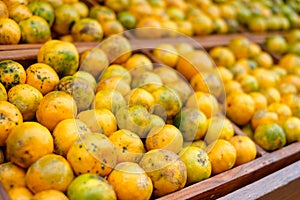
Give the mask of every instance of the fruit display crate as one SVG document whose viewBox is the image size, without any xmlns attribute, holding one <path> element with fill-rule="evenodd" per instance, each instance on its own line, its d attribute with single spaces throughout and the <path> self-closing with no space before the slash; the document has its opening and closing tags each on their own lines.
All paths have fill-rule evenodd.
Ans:
<svg viewBox="0 0 300 200">
<path fill-rule="evenodd" d="M 186 187 L 180 190 L 162 197 L 158 198 L 159 200 L 192 199 L 215 199 L 221 197 L 247 185 L 252 183 L 297 161 L 300 159 L 300 142 L 296 142 L 288 145 L 278 150 L 271 152 L 265 151 L 256 144 L 257 156 L 254 160 L 221 173 L 210 177 L 210 178 Z M 38 50 L 41 45 L 34 45 L 4 45 L 0 46 L 0 61 L 8 59 L 14 60 L 26 66 L 35 62 Z M 229 40 L 239 35 L 238 34 L 226 35 L 228 36 L 219 35 L 215 35 L 203 37 L 195 37 L 193 39 L 202 45 L 207 50 L 217 45 L 223 45 L 227 44 Z M 154 47 L 159 44 L 166 43 L 175 44 L 179 42 L 186 42 L 186 39 L 174 38 L 170 38 L 150 40 L 146 41 L 132 38 L 130 40 L 133 49 L 143 49 L 145 42 Z M 97 46 L 99 43 L 74 43 L 79 53 Z M 259 36 L 256 42 L 255 35 L 250 34 L 246 36 L 259 44 L 263 41 L 261 38 L 265 38 L 269 34 L 263 34 Z M 141 52 L 148 56 L 154 63 L 159 63 L 150 50 L 141 50 Z M 237 125 L 233 124 L 235 135 L 245 135 Z M 9 199 L 5 191 L 1 187 L 0 194 L 0 198 L 4 200 Z M 190 44 L 195 45 L 195 43 L 192 43 L 189 39 Z"/>
</svg>

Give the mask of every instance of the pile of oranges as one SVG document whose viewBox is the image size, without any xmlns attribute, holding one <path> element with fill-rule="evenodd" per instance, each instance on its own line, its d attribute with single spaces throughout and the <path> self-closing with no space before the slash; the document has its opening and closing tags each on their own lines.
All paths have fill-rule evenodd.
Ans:
<svg viewBox="0 0 300 200">
<path fill-rule="evenodd" d="M 88 199 L 94 197 L 106 199 L 124 199 L 131 197 L 146 199 L 163 196 L 252 160 L 257 157 L 256 144 L 248 136 L 235 135 L 232 123 L 224 117 L 216 115 L 221 111 L 217 97 L 204 91 L 194 91 L 187 79 L 173 68 L 184 71 L 180 66 L 180 57 L 171 53 L 164 54 L 167 44 L 153 50 L 155 55 L 167 64 L 155 64 L 144 54 L 132 51 L 130 43 L 123 36 L 115 35 L 106 40 L 98 47 L 86 51 L 79 55 L 73 44 L 65 41 L 51 40 L 42 45 L 38 52 L 37 63 L 27 66 L 11 60 L 0 61 L 1 86 L 0 105 L 1 119 L 0 128 L 1 132 L 2 160 L 0 166 L 0 181 L 12 199 L 21 198 L 43 199 L 48 196 L 64 199 Z M 186 43 L 181 43 L 172 48 L 178 52 L 184 46 L 207 59 L 206 55 L 203 51 L 194 49 Z M 195 73 L 190 78 L 196 88 L 196 85 Z"/>
</svg>

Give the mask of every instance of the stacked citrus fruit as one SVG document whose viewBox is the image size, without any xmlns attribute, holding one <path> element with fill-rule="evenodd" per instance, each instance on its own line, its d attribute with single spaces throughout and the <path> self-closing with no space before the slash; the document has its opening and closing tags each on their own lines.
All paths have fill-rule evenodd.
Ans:
<svg viewBox="0 0 300 200">
<path fill-rule="evenodd" d="M 288 54 L 297 54 L 295 55 L 288 55 L 286 59 L 297 59 L 294 57 L 298 57 L 296 55 L 300 56 L 300 30 L 298 29 L 293 29 L 293 30 L 285 32 L 284 35 L 275 35 L 267 37 L 264 42 L 264 45 L 267 50 L 273 53 L 278 56 L 282 56 Z"/>
<path fill-rule="evenodd" d="M 149 58 L 143 54 L 132 51 L 130 43 L 123 36 L 115 35 L 102 42 L 100 46 L 86 51 L 80 55 L 72 43 L 58 40 L 51 40 L 42 45 L 38 52 L 36 63 L 26 67 L 15 61 L 7 60 L 0 62 L 1 85 L 0 119 L 0 143 L 4 157 L 0 166 L 0 180 L 11 198 L 43 199 L 49 197 L 56 199 L 130 199 L 134 197 L 138 199 L 148 199 L 163 196 L 227 170 L 233 167 L 253 160 L 256 156 L 256 146 L 248 137 L 235 135 L 231 122 L 227 119 L 217 115 L 220 108 L 216 97 L 206 92 L 194 91 L 186 79 L 171 67 L 180 68 L 178 54 L 163 54 L 164 46 L 155 49 L 156 55 L 173 67 L 153 64 Z M 202 51 L 195 50 L 187 44 L 177 44 L 173 51 L 181 51 L 183 45 L 207 59 Z M 196 86 L 197 78 L 193 82 Z"/>
<path fill-rule="evenodd" d="M 246 3 L 239 3 L 239 10 L 237 15 L 238 21 L 242 24 L 247 27 L 247 29 L 253 32 L 260 32 L 271 31 L 286 30 L 295 28 L 299 28 L 300 24 L 299 23 L 299 18 L 298 14 L 299 10 L 299 6 L 293 6 L 298 3 L 295 1 L 289 1 L 290 3 L 285 2 L 281 1 L 277 1 L 275 2 L 267 0 L 259 1 L 255 0 L 253 1 L 249 1 Z"/>
<path fill-rule="evenodd" d="M 300 141 L 300 133 L 298 130 L 300 120 L 299 117 L 299 75 L 300 57 L 294 52 L 287 53 L 276 63 L 270 54 L 262 50 L 260 46 L 250 41 L 244 37 L 240 36 L 230 40 L 227 46 L 217 46 L 210 49 L 209 54 L 214 62 L 217 66 L 217 70 L 222 81 L 218 81 L 218 75 L 214 75 L 214 73 L 206 74 L 206 70 L 212 65 L 212 62 L 206 62 L 202 59 L 201 63 L 197 64 L 190 59 L 189 62 L 182 62 L 189 56 L 196 52 L 200 58 L 199 50 L 191 50 L 188 55 L 182 54 L 175 68 L 179 71 L 188 79 L 196 94 L 201 93 L 196 97 L 202 100 L 199 107 L 207 110 L 212 107 L 214 101 L 207 105 L 203 103 L 204 96 L 214 95 L 209 98 L 222 98 L 218 89 L 224 87 L 226 95 L 226 116 L 232 121 L 243 129 L 245 133 L 264 149 L 268 151 L 272 151 L 280 148 L 289 143 Z M 279 36 L 274 36 L 267 39 L 266 46 L 270 49 L 275 49 L 280 50 L 281 46 L 277 45 L 283 38 Z M 286 35 L 291 40 L 296 38 L 295 34 L 296 30 Z M 189 65 L 192 63 L 198 67 L 199 74 L 195 67 Z"/>
</svg>

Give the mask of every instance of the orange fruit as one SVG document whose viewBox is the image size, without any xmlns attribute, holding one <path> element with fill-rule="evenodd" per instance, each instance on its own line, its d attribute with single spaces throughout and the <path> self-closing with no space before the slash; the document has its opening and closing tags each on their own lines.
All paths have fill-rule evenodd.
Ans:
<svg viewBox="0 0 300 200">
<path fill-rule="evenodd" d="M 85 123 L 78 119 L 65 119 L 58 123 L 52 133 L 53 138 L 54 142 L 54 151 L 58 154 L 64 156 L 66 156 L 69 149 L 72 144 L 79 139 L 80 139 L 81 135 L 87 134 L 91 132 L 91 131 L 87 126 Z"/>
<path fill-rule="evenodd" d="M 39 104 L 43 97 L 39 90 L 27 84 L 20 84 L 11 88 L 8 93 L 8 101 L 14 105 L 19 109 L 22 114 L 23 118 L 24 121 L 31 120 L 35 117 L 35 114 Z"/>
<path fill-rule="evenodd" d="M 187 170 L 185 165 L 178 155 L 170 151 L 163 149 L 154 149 L 156 150 L 151 150 L 144 154 L 144 155 L 139 163 L 140 166 L 144 169 L 147 174 L 151 179 L 153 184 L 153 194 L 156 198 L 176 191 L 182 189 L 185 185 L 187 181 Z M 158 180 L 157 177 L 161 177 Z"/>
<path fill-rule="evenodd" d="M 92 89 L 94 90 L 96 86 L 96 84 L 97 84 L 95 79 L 91 73 L 84 71 L 77 71 L 74 75 L 73 73 L 73 78 L 74 76 L 75 80 L 77 79 L 81 79 L 87 82 Z"/>
<path fill-rule="evenodd" d="M 145 17 L 138 21 L 138 22 L 136 26 L 135 35 L 139 38 L 158 38 L 162 36 L 163 32 L 161 24 L 161 22 L 153 17 Z"/>
<path fill-rule="evenodd" d="M 178 31 L 178 27 L 177 23 L 168 19 L 167 19 L 163 21 L 161 21 L 162 35 L 162 37 L 177 37 L 179 36 Z"/>
<path fill-rule="evenodd" d="M 103 27 L 103 32 L 105 37 L 108 37 L 115 34 L 121 34 L 124 30 L 124 28 L 120 22 L 116 20 L 109 20 L 111 21 L 106 21 L 101 23 L 102 29 Z"/>
<path fill-rule="evenodd" d="M 117 152 L 116 148 L 109 140 L 104 134 L 96 133 L 88 133 L 90 134 L 83 135 L 80 140 L 77 140 L 70 148 L 67 154 L 67 159 L 71 166 L 74 172 L 77 176 L 82 174 L 89 173 L 96 174 L 103 177 L 109 174 L 115 166 L 117 162 Z"/>
<path fill-rule="evenodd" d="M 276 88 L 272 87 L 268 88 L 261 90 L 261 93 L 266 97 L 268 104 L 277 103 L 275 102 L 280 102 L 281 98 L 281 96 L 279 92 Z"/>
<path fill-rule="evenodd" d="M 131 86 L 124 80 L 124 76 L 113 76 L 106 79 L 102 80 L 101 80 L 97 83 L 96 92 L 98 92 L 102 90 L 109 89 L 113 89 L 119 92 L 124 96 L 125 95 L 131 90 Z"/>
<path fill-rule="evenodd" d="M 126 102 L 124 98 L 121 93 L 116 90 L 112 89 L 104 89 L 99 91 L 98 91 L 95 96 L 92 106 L 94 109 L 98 109 L 105 108 L 109 110 L 113 113 L 115 114 L 121 107 L 126 105 Z"/>
<path fill-rule="evenodd" d="M 192 37 L 194 35 L 194 31 L 192 23 L 189 21 L 186 20 L 182 21 L 177 21 L 175 22 L 177 26 L 177 31 L 182 34 L 187 36 Z"/>
<path fill-rule="evenodd" d="M 290 143 L 295 142 L 300 140 L 300 119 L 296 117 L 287 117 L 282 124 L 282 127 L 284 132 L 286 136 L 287 143 Z"/>
<path fill-rule="evenodd" d="M 130 29 L 134 29 L 136 27 L 137 21 L 137 20 L 130 12 L 126 11 L 123 11 L 118 13 L 118 21 L 120 21 L 120 22 L 124 28 L 130 30 Z"/>
<path fill-rule="evenodd" d="M 267 37 L 265 41 L 264 40 L 264 44 L 266 48 L 266 49 L 274 53 L 279 54 L 284 54 L 288 47 L 288 45 L 286 41 L 282 36 L 278 35 L 272 35 L 274 36 Z"/>
<path fill-rule="evenodd" d="M 108 136 L 117 130 L 117 126 L 116 119 L 113 113 L 107 109 L 106 108 L 102 108 L 100 109 L 96 109 L 86 110 L 79 113 L 76 118 L 84 122 L 91 131 L 94 132 L 102 133 Z"/>
<path fill-rule="evenodd" d="M 5 146 L 6 144 L 7 137 L 9 136 L 14 128 L 19 125 L 23 122 L 23 118 L 21 113 L 18 108 L 14 105 L 6 101 L 0 101 L 0 113 L 2 117 L 0 118 L 2 118 L 0 126 L 0 146 Z"/>
<path fill-rule="evenodd" d="M 71 4 L 79 14 L 81 19 L 82 18 L 88 17 L 89 13 L 89 8 L 86 3 L 79 1 L 77 2 L 75 2 Z"/>
<path fill-rule="evenodd" d="M 79 70 L 88 72 L 92 74 L 97 81 L 98 79 L 98 78 L 103 70 L 107 68 L 109 64 L 109 62 L 108 58 L 106 54 L 102 49 L 98 48 L 94 48 L 84 51 L 80 56 L 80 65 Z"/>
<path fill-rule="evenodd" d="M 211 144 L 213 142 L 218 139 L 230 140 L 234 135 L 234 130 L 233 126 L 229 120 L 227 118 L 223 117 L 213 116 L 207 120 L 208 128 L 207 132 L 204 139 L 207 144 Z"/>
<path fill-rule="evenodd" d="M 37 109 L 36 113 L 37 121 L 48 128 L 51 131 L 53 131 L 56 125 L 61 121 L 65 119 L 72 118 L 74 118 L 77 114 L 77 108 L 76 103 L 72 96 L 62 91 L 54 91 L 45 95 L 41 101 Z M 52 117 L 55 116 L 57 117 Z"/>
<path fill-rule="evenodd" d="M 156 46 L 153 51 L 153 55 L 162 62 L 162 63 L 174 68 L 176 65 L 178 61 L 178 53 L 174 46 L 173 46 L 170 44 L 161 44 L 157 46 Z"/>
<path fill-rule="evenodd" d="M 250 53 L 249 51 L 249 57 L 252 58 L 253 58 L 259 55 L 262 51 L 261 47 L 257 44 L 252 42 L 251 41 L 249 48 Z"/>
<path fill-rule="evenodd" d="M 42 191 L 52 189 L 57 190 L 63 192 L 67 191 L 67 189 L 74 177 L 72 169 L 70 165 L 65 158 L 59 155 L 53 154 L 49 154 L 43 156 L 34 162 L 28 169 L 26 173 L 26 184 L 31 191 L 35 194 Z"/>
<path fill-rule="evenodd" d="M 236 80 L 240 83 L 242 88 L 244 92 L 248 93 L 258 91 L 259 89 L 259 84 L 256 78 L 252 75 L 246 74 L 241 74 L 243 75 L 238 75 L 236 78 Z"/>
<path fill-rule="evenodd" d="M 3 2 L 5 1 L 1 1 L 0 4 L 0 17 L 3 18 L 8 18 L 9 16 L 8 9 L 6 3 Z"/>
<path fill-rule="evenodd" d="M 268 122 L 270 123 L 263 123 L 259 125 L 256 129 L 254 133 L 254 141 L 265 150 L 270 151 L 271 151 L 282 148 L 286 143 L 286 137 L 284 132 L 282 128 L 277 124 L 273 122 Z"/>
<path fill-rule="evenodd" d="M 186 107 L 193 108 L 197 108 L 202 112 L 204 113 L 207 118 L 209 118 L 215 115 L 219 110 L 219 106 L 217 101 L 215 97 L 211 94 L 198 91 L 189 97 L 186 103 Z"/>
<path fill-rule="evenodd" d="M 62 76 L 72 75 L 76 72 L 79 66 L 79 55 L 75 45 L 69 42 L 66 42 L 58 40 L 50 40 L 42 45 L 38 52 L 37 59 L 38 63 L 43 63 L 47 64 L 53 68 L 58 74 L 59 76 L 64 77 Z"/>
<path fill-rule="evenodd" d="M 236 159 L 235 166 L 237 166 L 248 162 L 255 159 L 257 154 L 256 146 L 255 144 L 249 137 L 245 136 L 237 135 L 238 136 L 233 136 L 229 141 L 234 147 L 236 150 Z"/>
<path fill-rule="evenodd" d="M 192 44 L 185 42 L 178 42 L 180 43 L 176 43 L 174 46 L 178 53 L 180 55 L 190 52 L 192 52 L 194 50 L 194 46 L 193 48 Z"/>
<path fill-rule="evenodd" d="M 103 37 L 103 32 L 105 33 L 103 29 L 104 27 L 100 25 L 100 24 L 97 20 L 89 18 L 84 18 L 79 20 L 72 26 L 71 33 L 73 38 L 75 42 L 94 42 L 101 41 Z"/>
<path fill-rule="evenodd" d="M 282 82 L 284 83 L 280 83 L 277 87 L 278 90 L 281 96 L 283 96 L 291 94 L 297 94 L 298 91 L 296 87 L 293 83 L 287 82 Z"/>
<path fill-rule="evenodd" d="M 200 16 L 190 19 L 190 21 L 192 24 L 194 30 L 194 34 L 197 35 L 207 35 L 213 32 L 213 29 L 214 27 L 212 19 L 205 15 L 200 15 Z"/>
<path fill-rule="evenodd" d="M 104 42 L 103 40 L 99 46 L 105 53 L 107 56 L 110 63 L 119 64 L 125 63 L 129 58 L 131 56 L 132 50 L 131 44 L 129 42 L 126 38 L 118 34 L 111 36 L 104 40 Z"/>
<path fill-rule="evenodd" d="M 276 86 L 277 85 L 279 80 L 277 75 L 273 72 L 269 70 L 261 68 L 258 68 L 254 70 L 253 69 L 252 73 L 254 77 L 255 77 L 258 82 L 260 89 L 262 89 Z"/>
<path fill-rule="evenodd" d="M 71 29 L 73 24 L 80 20 L 80 16 L 79 14 L 73 6 L 69 4 L 64 4 L 55 8 L 55 20 L 53 26 L 52 26 L 54 31 L 59 34 L 61 35 L 65 35 L 70 33 Z"/>
<path fill-rule="evenodd" d="M 271 55 L 265 52 L 261 52 L 260 54 L 255 57 L 254 56 L 255 63 L 256 61 L 259 67 L 267 68 L 271 68 L 273 65 L 273 60 L 271 56 L 269 56 Z"/>
<path fill-rule="evenodd" d="M 67 195 L 69 199 L 74 200 L 89 199 L 94 198 L 106 200 L 115 200 L 117 199 L 116 194 L 111 184 L 108 183 L 106 179 L 91 173 L 87 173 L 78 176 L 73 180 L 69 186 L 67 191 Z"/>
<path fill-rule="evenodd" d="M 41 17 L 45 19 L 51 28 L 52 24 L 53 25 L 55 17 L 54 8 L 51 6 L 50 2 L 32 2 L 28 4 L 28 8 L 29 8 L 33 15 L 36 15 Z"/>
<path fill-rule="evenodd" d="M 1 82 L 0 83 L 0 101 L 6 101 L 7 99 L 7 92 L 5 88 Z"/>
<path fill-rule="evenodd" d="M 183 143 L 183 136 L 180 130 L 173 125 L 169 124 L 165 124 L 162 128 L 158 127 L 151 129 L 148 135 L 147 136 L 145 143 L 146 149 L 149 151 L 155 149 L 164 149 L 177 153 L 181 150 Z"/>
<path fill-rule="evenodd" d="M 237 93 L 232 93 L 228 96 L 226 98 L 226 113 L 227 117 L 233 121 L 235 123 L 239 125 L 244 125 L 250 121 L 255 111 L 255 104 L 251 96 L 242 92 L 235 92 Z"/>
<path fill-rule="evenodd" d="M 0 44 L 18 44 L 21 38 L 21 31 L 19 25 L 13 20 L 9 18 L 0 18 L 0 26 L 1 24 L 0 33 Z"/>
<path fill-rule="evenodd" d="M 175 116 L 180 111 L 182 104 L 181 100 L 175 90 L 172 89 L 165 86 L 161 86 L 152 91 L 151 93 L 154 99 L 155 105 L 153 108 L 152 112 L 155 114 L 157 114 L 160 116 L 164 116 L 166 113 L 167 118 L 169 118 L 169 119 Z"/>
<path fill-rule="evenodd" d="M 113 171 L 110 173 L 107 179 L 110 184 L 112 185 L 116 193 L 118 199 L 123 200 L 129 200 L 133 198 L 137 200 L 139 200 L 150 199 L 153 189 L 153 185 L 151 180 L 150 177 L 148 177 L 146 173 L 138 164 L 129 162 L 123 162 L 118 164 L 117 164 Z M 141 187 L 141 181 L 143 181 L 143 185 Z"/>
<path fill-rule="evenodd" d="M 121 65 L 114 64 L 109 66 L 108 66 L 102 73 L 99 80 L 104 80 L 110 78 L 114 76 L 122 76 L 123 80 L 127 83 L 130 84 L 132 78 L 130 72 L 125 68 Z"/>
<path fill-rule="evenodd" d="M 202 112 L 197 108 L 185 108 L 180 111 L 180 113 L 176 115 L 173 121 L 173 124 L 179 129 L 183 136 L 185 141 L 190 141 L 202 139 L 205 134 L 207 130 L 208 126 L 207 119 L 204 113 Z"/>
<path fill-rule="evenodd" d="M 27 200 L 31 200 L 33 196 L 32 192 L 26 187 L 16 187 L 14 188 L 13 188 L 8 191 L 8 196 L 9 194 L 10 199 L 14 200 L 21 199 Z"/>
<path fill-rule="evenodd" d="M 243 89 L 241 84 L 237 81 L 233 80 L 230 80 L 228 81 L 224 84 L 225 90 L 226 95 L 228 96 L 232 93 L 237 92 L 243 92 Z"/>
<path fill-rule="evenodd" d="M 276 112 L 262 109 L 260 110 L 256 110 L 256 111 L 253 116 L 251 120 L 251 125 L 254 131 L 260 124 L 270 122 L 274 122 L 274 123 L 278 122 L 278 114 Z"/>
<path fill-rule="evenodd" d="M 268 104 L 267 101 L 266 97 L 262 94 L 258 92 L 252 92 L 248 94 L 252 97 L 252 98 L 255 104 L 255 111 L 262 109 L 266 109 Z"/>
<path fill-rule="evenodd" d="M 202 149 L 198 147 L 193 146 L 189 146 L 181 150 L 180 154 L 179 155 L 181 159 L 185 164 L 187 169 L 187 185 L 188 185 L 199 182 L 206 179 L 210 177 L 212 168 L 210 160 L 206 152 Z"/>
<path fill-rule="evenodd" d="M 25 187 L 26 185 L 25 177 L 26 175 L 25 169 L 19 166 L 14 164 L 11 162 L 8 162 L 0 164 L 0 180 L 3 187 L 6 191 L 10 191 L 12 189 L 20 187 Z"/>
<path fill-rule="evenodd" d="M 281 79 L 281 82 L 286 83 L 290 83 L 294 85 L 299 92 L 300 90 L 300 77 L 298 75 L 290 74 L 286 76 Z"/>
<path fill-rule="evenodd" d="M 114 10 L 116 12 L 120 12 L 127 9 L 130 4 L 130 1 L 128 0 L 107 0 L 106 2 L 105 0 L 105 5 L 110 8 Z"/>
<path fill-rule="evenodd" d="M 219 47 L 215 47 L 210 50 L 209 53 L 212 58 L 217 66 L 226 66 L 224 67 L 232 66 L 235 62 L 235 57 L 234 55 L 228 47 L 224 47 L 218 46 Z"/>
<path fill-rule="evenodd" d="M 11 161 L 11 162 L 15 163 L 24 168 L 28 168 L 30 165 L 43 156 L 49 154 L 53 152 L 53 139 L 51 134 L 47 128 L 36 122 L 25 122 L 13 129 L 13 130 L 7 139 L 6 144 L 7 142 L 7 154 Z"/>
<path fill-rule="evenodd" d="M 287 70 L 287 72 L 292 73 L 296 68 L 300 66 L 300 57 L 294 54 L 287 54 L 285 55 L 280 59 L 279 64 L 281 67 Z"/>
<path fill-rule="evenodd" d="M 250 52 L 249 51 L 249 47 L 251 43 L 250 42 L 246 37 L 240 36 L 238 37 L 236 37 L 230 40 L 228 44 L 229 49 L 231 50 L 236 57 L 238 59 L 242 58 L 246 58 L 248 57 Z"/>
<path fill-rule="evenodd" d="M 252 19 L 248 21 L 248 29 L 253 32 L 263 32 L 267 30 L 267 20 L 264 18 L 260 16 L 256 16 L 258 17 L 250 18 Z"/>
<path fill-rule="evenodd" d="M 217 98 L 219 98 L 224 92 L 223 83 L 222 83 L 220 78 L 216 72 L 217 71 L 213 71 L 209 72 L 204 72 L 196 74 L 190 79 L 190 82 L 191 86 L 194 90 L 195 91 L 201 91 L 207 93 L 209 93 L 213 95 Z"/>
<path fill-rule="evenodd" d="M 144 145 L 142 141 L 138 135 L 128 130 L 124 129 L 119 129 L 121 130 L 116 131 L 109 136 L 109 140 L 114 144 L 117 149 L 117 152 L 118 156 L 117 161 L 118 163 L 123 162 L 139 162 L 142 156 L 145 152 Z"/>
<path fill-rule="evenodd" d="M 48 93 L 53 90 L 58 83 L 59 82 L 59 78 L 57 74 L 53 68 L 46 64 L 40 63 L 36 63 L 31 65 L 26 69 L 26 84 L 30 85 L 34 87 L 38 90 L 44 95 Z"/>
<path fill-rule="evenodd" d="M 57 190 L 50 189 L 48 190 L 44 190 L 35 194 L 31 199 L 32 200 L 68 200 L 67 196 L 62 192 Z"/>
<path fill-rule="evenodd" d="M 142 69 L 149 70 L 153 70 L 153 65 L 150 59 L 146 56 L 144 54 L 136 53 L 137 54 L 133 54 L 127 61 L 124 66 L 125 66 L 126 69 L 132 73 L 133 73 L 135 69 Z"/>
<path fill-rule="evenodd" d="M 60 79 L 59 83 L 56 85 L 55 90 L 59 91 L 63 91 L 71 95 L 74 100 L 75 100 L 78 111 L 79 112 L 85 110 L 87 110 L 90 106 L 94 98 L 94 88 L 92 88 L 88 82 L 83 79 L 79 78 L 77 78 L 74 76 L 64 76 L 64 77 Z"/>
<path fill-rule="evenodd" d="M 292 94 L 288 95 L 282 98 L 282 103 L 284 103 L 289 106 L 292 112 L 292 115 L 298 117 L 300 117 L 300 99 L 298 95 L 297 95 Z"/>
<path fill-rule="evenodd" d="M 152 71 L 155 73 L 160 76 L 161 79 L 164 84 L 168 84 L 168 83 L 172 84 L 181 80 L 178 80 L 180 75 L 179 75 L 177 71 L 167 66 L 158 66 Z"/>
<path fill-rule="evenodd" d="M 184 78 L 180 77 L 177 81 L 166 83 L 164 84 L 171 89 L 172 89 L 178 94 L 180 99 L 181 99 L 182 104 L 185 104 L 187 100 L 191 95 L 194 92 L 190 85 Z"/>
<path fill-rule="evenodd" d="M 140 105 L 144 107 L 148 110 L 153 106 L 154 106 L 154 99 L 151 93 L 144 89 L 140 88 L 137 88 L 133 89 L 129 92 L 126 94 L 125 99 L 127 101 L 127 105 L 131 106 L 136 105 Z"/>
<path fill-rule="evenodd" d="M 139 87 L 144 89 L 151 93 L 152 92 L 156 89 L 163 85 L 161 77 L 157 74 L 152 71 L 142 70 L 137 70 L 139 69 L 135 70 L 131 73 L 133 77 L 131 84 L 132 88 L 137 88 Z"/>
<path fill-rule="evenodd" d="M 9 10 L 9 18 L 13 19 L 14 21 L 18 23 L 23 20 L 32 16 L 33 14 L 29 7 L 26 6 L 28 5 L 20 4 L 16 4 L 14 5 L 9 7 L 8 12 Z"/>
<path fill-rule="evenodd" d="M 193 76 L 198 73 L 199 73 L 200 70 L 211 70 L 213 65 L 212 61 L 206 53 L 200 50 L 197 50 L 181 55 L 176 66 L 176 69 L 188 80 L 190 80 L 192 76 Z"/>
<path fill-rule="evenodd" d="M 287 105 L 283 103 L 273 103 L 268 106 L 268 111 L 274 112 L 277 113 L 279 122 L 281 122 L 287 118 L 292 116 L 292 112 L 288 105 Z"/>
<path fill-rule="evenodd" d="M 2 83 L 6 90 L 8 90 L 12 87 L 19 84 L 25 83 L 26 79 L 26 73 L 23 66 L 19 63 L 15 61 L 9 60 L 5 60 L 0 62 L 0 82 Z"/>
<path fill-rule="evenodd" d="M 219 139 L 207 146 L 207 148 L 208 156 L 211 162 L 212 168 L 212 174 L 218 174 L 225 171 L 230 169 L 235 165 L 237 154 L 236 150 L 233 145 L 229 142 L 223 139 Z"/>
<path fill-rule="evenodd" d="M 141 19 L 146 18 L 152 15 L 154 9 L 153 8 L 148 2 L 149 1 L 137 1 L 135 2 L 131 2 L 129 9 L 129 12 L 134 15 L 137 19 Z"/>
<path fill-rule="evenodd" d="M 102 23 L 106 21 L 114 20 L 116 19 L 116 15 L 114 11 L 111 9 L 105 6 L 99 5 L 96 5 L 92 6 L 89 13 L 89 17 L 90 17 L 97 20 L 98 22 Z"/>
</svg>

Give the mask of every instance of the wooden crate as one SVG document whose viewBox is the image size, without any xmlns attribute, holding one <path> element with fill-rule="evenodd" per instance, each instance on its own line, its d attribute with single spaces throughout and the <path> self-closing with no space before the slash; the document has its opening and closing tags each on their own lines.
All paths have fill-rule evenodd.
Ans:
<svg viewBox="0 0 300 200">
<path fill-rule="evenodd" d="M 191 185 L 171 194 L 158 198 L 158 200 L 193 199 L 216 199 L 245 186 L 258 180 L 286 166 L 299 160 L 300 158 L 300 141 L 286 146 L 279 150 L 272 152 L 267 152 L 263 150 L 258 146 L 257 147 L 258 154 L 256 159 L 247 163 L 233 168 L 227 171 L 217 175 L 215 175 L 201 182 Z M 40 45 L 33 45 L 32 48 L 27 48 L 17 45 L 18 47 L 10 46 L 5 50 L 0 51 L 0 60 L 11 59 L 19 62 L 28 64 L 36 62 L 37 53 Z M 209 40 L 202 42 L 203 38 L 193 38 L 202 44 L 202 46 L 208 49 L 216 45 L 224 45 L 233 37 L 225 38 L 215 36 L 215 43 Z M 99 43 L 75 43 L 79 53 L 97 46 Z M 174 39 L 164 39 L 152 41 L 147 41 L 154 45 L 167 42 L 173 44 L 177 43 L 181 40 Z M 130 40 L 133 49 L 142 49 L 145 45 L 145 41 L 137 40 Z M 160 62 L 154 58 L 149 50 L 142 50 L 142 52 L 149 56 L 153 62 Z M 237 126 L 233 124 L 236 135 L 246 135 Z M 0 186 L 0 198 L 6 200 L 7 196 L 6 192 Z M 206 37 L 211 38 L 211 35 Z"/>
</svg>

